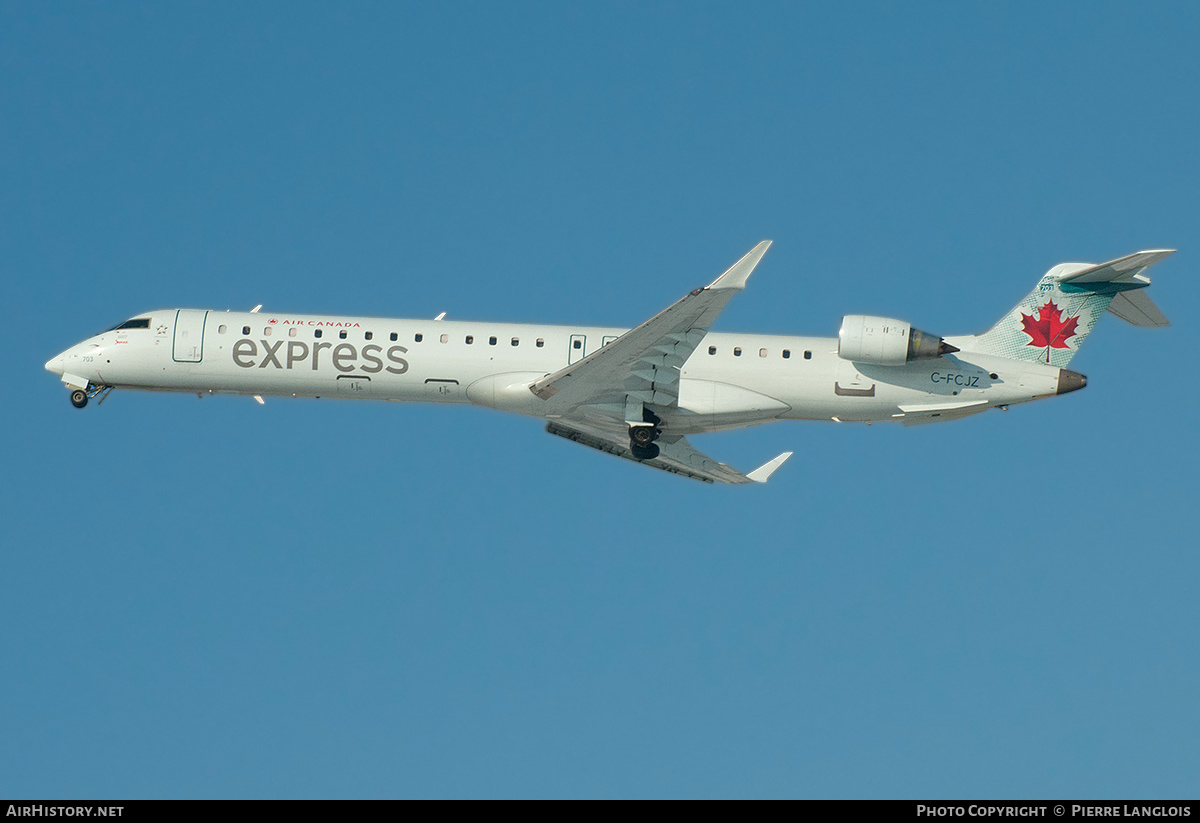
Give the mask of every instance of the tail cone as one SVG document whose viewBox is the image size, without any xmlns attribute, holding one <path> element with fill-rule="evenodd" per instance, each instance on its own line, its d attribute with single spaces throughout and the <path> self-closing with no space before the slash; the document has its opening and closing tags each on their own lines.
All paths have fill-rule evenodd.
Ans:
<svg viewBox="0 0 1200 823">
<path fill-rule="evenodd" d="M 1059 374 L 1056 394 L 1060 395 L 1083 388 L 1087 385 L 1087 379 L 1084 375 L 1064 369 L 1060 369 Z"/>
</svg>

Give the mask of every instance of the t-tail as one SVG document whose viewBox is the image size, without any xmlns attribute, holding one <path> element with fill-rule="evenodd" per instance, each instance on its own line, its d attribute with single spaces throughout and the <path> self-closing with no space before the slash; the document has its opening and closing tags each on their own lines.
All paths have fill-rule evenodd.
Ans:
<svg viewBox="0 0 1200 823">
<path fill-rule="evenodd" d="M 989 330 L 973 337 L 953 338 L 954 344 L 964 350 L 1063 367 L 1068 364 L 1106 310 L 1137 326 L 1165 326 L 1169 323 L 1142 289 L 1150 285 L 1151 280 L 1142 274 L 1148 267 L 1172 254 L 1174 250 L 1152 250 L 1139 252 L 1104 264 L 1064 263 L 1053 267 L 1039 282 L 1036 288 Z"/>
</svg>

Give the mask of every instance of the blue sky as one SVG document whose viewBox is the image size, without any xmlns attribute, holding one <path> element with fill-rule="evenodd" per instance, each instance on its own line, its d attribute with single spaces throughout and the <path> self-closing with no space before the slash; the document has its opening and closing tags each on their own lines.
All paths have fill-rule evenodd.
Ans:
<svg viewBox="0 0 1200 823">
<path fill-rule="evenodd" d="M 1196 288 L 1200 9 L 1193 4 L 278 3 L 6 4 L 0 8 L 0 264 L 12 343 L 0 412 L 8 432 L 0 561 L 0 797 L 747 796 L 848 797 L 1196 797 L 1200 770 L 1200 632 L 1196 600 Z M 745 470 L 786 449 L 797 454 L 764 488 L 715 487 L 652 471 L 546 435 L 537 421 L 476 409 L 121 393 L 80 413 L 41 364 L 74 342 L 143 310 L 178 306 L 370 315 L 634 325 L 716 275 L 764 237 L 776 243 L 718 329 L 835 335 L 843 313 L 887 314 L 942 335 L 986 329 L 1057 262 L 1110 259 L 1147 247 L 1181 249 L 1154 270 L 1153 297 L 1174 325 L 1153 331 L 1106 319 L 1071 365 L 1091 379 L 1085 392 L 941 425 L 911 428 L 790 422 L 695 439 L 700 449 Z"/>
</svg>

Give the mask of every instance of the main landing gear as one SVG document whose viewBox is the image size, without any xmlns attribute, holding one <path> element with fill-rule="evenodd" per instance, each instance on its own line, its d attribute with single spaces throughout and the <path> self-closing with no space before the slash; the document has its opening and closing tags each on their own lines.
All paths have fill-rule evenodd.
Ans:
<svg viewBox="0 0 1200 823">
<path fill-rule="evenodd" d="M 630 447 L 633 456 L 639 460 L 650 460 L 659 456 L 660 450 L 655 441 L 659 437 L 660 431 L 657 426 L 662 420 L 647 409 L 643 409 L 643 416 L 645 422 L 638 424 L 631 423 L 629 427 Z"/>
<path fill-rule="evenodd" d="M 653 424 L 644 425 L 632 426 L 629 431 L 630 437 L 630 448 L 634 457 L 640 460 L 648 460 L 656 458 L 660 454 L 660 449 L 654 442 L 659 434 Z"/>
</svg>

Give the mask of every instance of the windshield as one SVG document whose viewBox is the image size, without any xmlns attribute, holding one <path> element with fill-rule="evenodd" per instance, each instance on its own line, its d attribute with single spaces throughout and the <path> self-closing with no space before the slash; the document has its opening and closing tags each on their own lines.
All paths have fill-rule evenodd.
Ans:
<svg viewBox="0 0 1200 823">
<path fill-rule="evenodd" d="M 134 329 L 149 329 L 150 318 L 134 318 L 109 329 L 106 331 L 112 331 Z"/>
</svg>

